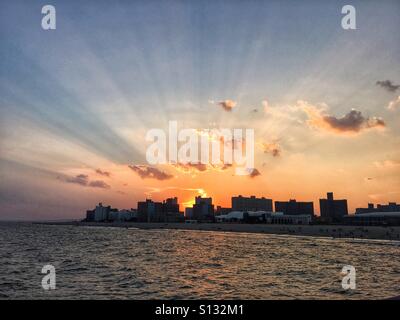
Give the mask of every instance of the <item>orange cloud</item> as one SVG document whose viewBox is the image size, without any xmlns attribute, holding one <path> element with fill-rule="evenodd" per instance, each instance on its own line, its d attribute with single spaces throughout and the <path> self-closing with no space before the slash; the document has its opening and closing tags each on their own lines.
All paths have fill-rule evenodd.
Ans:
<svg viewBox="0 0 400 320">
<path fill-rule="evenodd" d="M 264 153 L 269 153 L 274 157 L 279 157 L 281 154 L 281 149 L 278 143 L 276 142 L 272 142 L 270 143 L 262 143 L 262 145 Z"/>
<path fill-rule="evenodd" d="M 232 111 L 232 110 L 235 106 L 236 108 L 237 102 L 232 100 L 227 99 L 229 100 L 225 100 L 218 103 L 218 105 L 222 107 L 224 110 L 229 112 Z"/>
</svg>

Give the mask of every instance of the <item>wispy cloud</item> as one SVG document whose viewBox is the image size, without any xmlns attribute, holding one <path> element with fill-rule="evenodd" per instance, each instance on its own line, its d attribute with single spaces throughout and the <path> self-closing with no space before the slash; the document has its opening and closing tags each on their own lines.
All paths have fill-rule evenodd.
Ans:
<svg viewBox="0 0 400 320">
<path fill-rule="evenodd" d="M 376 84 L 377 85 L 381 87 L 390 92 L 394 92 L 398 90 L 400 87 L 400 85 L 397 85 L 393 84 L 391 80 L 385 80 L 383 81 L 377 81 Z"/>
<path fill-rule="evenodd" d="M 101 180 L 93 180 L 95 181 L 90 181 L 88 185 L 88 186 L 93 187 L 106 189 L 110 189 L 110 186 L 108 184 Z"/>
<path fill-rule="evenodd" d="M 387 109 L 392 110 L 394 110 L 400 107 L 400 96 L 397 97 L 397 98 L 389 102 L 388 107 L 387 105 Z"/>
<path fill-rule="evenodd" d="M 100 175 L 108 177 L 112 176 L 111 175 L 111 173 L 107 171 L 104 171 L 100 169 L 96 169 L 95 172 Z"/>
<path fill-rule="evenodd" d="M 400 168 L 400 160 L 385 160 L 383 161 L 375 161 L 374 164 L 378 169 L 397 168 Z"/>
<path fill-rule="evenodd" d="M 73 177 L 67 176 L 63 176 L 57 177 L 61 180 L 65 182 L 70 183 L 78 184 L 84 186 L 86 186 L 88 183 L 88 175 L 82 174 L 80 174 Z"/>
<path fill-rule="evenodd" d="M 58 179 L 64 182 L 69 183 L 77 184 L 83 186 L 98 188 L 109 189 L 111 188 L 108 184 L 101 180 L 99 180 L 89 181 L 89 176 L 84 174 L 78 174 L 80 175 L 72 176 L 74 177 L 63 175 L 65 176 L 58 176 Z"/>
<path fill-rule="evenodd" d="M 152 179 L 163 180 L 167 180 L 173 178 L 173 175 L 170 174 L 160 170 L 154 167 L 150 167 L 145 165 L 129 165 L 129 168 L 139 175 L 142 179 L 146 179 L 147 178 Z"/>
</svg>

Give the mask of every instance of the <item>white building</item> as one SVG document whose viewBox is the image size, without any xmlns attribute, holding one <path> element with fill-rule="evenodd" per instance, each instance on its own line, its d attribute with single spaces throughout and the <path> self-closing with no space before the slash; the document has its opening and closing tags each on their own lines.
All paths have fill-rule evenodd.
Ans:
<svg viewBox="0 0 400 320">
<path fill-rule="evenodd" d="M 111 208 L 109 207 L 111 206 L 104 207 L 101 202 L 99 205 L 97 205 L 94 211 L 94 221 L 101 221 L 108 220 L 109 217 L 108 216 Z"/>
<path fill-rule="evenodd" d="M 217 222 L 238 222 L 246 220 L 250 220 L 253 222 L 265 223 L 274 224 L 310 224 L 312 219 L 311 215 L 285 215 L 281 212 L 257 211 L 233 211 L 225 215 L 216 216 Z"/>
</svg>

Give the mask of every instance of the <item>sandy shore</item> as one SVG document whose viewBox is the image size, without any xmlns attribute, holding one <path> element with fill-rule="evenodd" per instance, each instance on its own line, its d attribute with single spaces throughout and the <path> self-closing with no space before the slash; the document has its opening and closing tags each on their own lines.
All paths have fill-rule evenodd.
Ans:
<svg viewBox="0 0 400 320">
<path fill-rule="evenodd" d="M 184 223 L 148 223 L 126 222 L 100 223 L 101 222 L 51 222 L 43 224 L 60 225 L 93 226 L 110 227 L 135 228 L 144 229 L 168 229 L 191 230 L 230 232 L 262 233 L 269 234 L 282 234 L 302 236 L 330 237 L 337 238 L 372 239 L 391 240 L 395 240 L 400 241 L 400 227 L 360 226 L 324 225 L 282 225 L 260 224 L 221 223 L 198 223 L 194 224 Z"/>
</svg>

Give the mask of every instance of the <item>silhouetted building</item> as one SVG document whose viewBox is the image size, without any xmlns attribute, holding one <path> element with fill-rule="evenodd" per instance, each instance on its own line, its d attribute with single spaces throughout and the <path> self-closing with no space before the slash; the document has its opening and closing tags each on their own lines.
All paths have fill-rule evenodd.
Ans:
<svg viewBox="0 0 400 320">
<path fill-rule="evenodd" d="M 271 199 L 267 199 L 263 197 L 261 198 L 256 198 L 255 196 L 247 197 L 243 197 L 240 195 L 237 197 L 232 197 L 232 211 L 272 211 L 272 201 Z"/>
<path fill-rule="evenodd" d="M 313 202 L 298 202 L 295 200 L 290 199 L 292 200 L 286 201 L 275 201 L 275 211 L 278 212 L 282 212 L 286 215 L 309 215 L 313 216 L 314 214 L 314 209 Z"/>
<path fill-rule="evenodd" d="M 214 221 L 214 206 L 212 203 L 212 198 L 203 198 L 199 196 L 195 198 L 195 203 L 193 206 L 192 218 L 191 219 L 203 221 Z"/>
<path fill-rule="evenodd" d="M 400 212 L 400 204 L 398 204 L 394 202 L 388 202 L 390 203 L 386 205 L 378 204 L 376 208 L 375 209 L 374 204 L 370 203 L 369 203 L 367 208 L 356 208 L 356 214 L 368 213 L 377 212 Z"/>
<path fill-rule="evenodd" d="M 137 209 L 137 221 L 142 222 L 157 222 L 159 221 L 161 216 L 162 216 L 162 203 L 160 202 L 154 202 L 150 199 L 146 199 L 146 201 L 142 202 L 138 202 Z"/>
<path fill-rule="evenodd" d="M 231 212 L 233 210 L 230 208 L 226 208 L 219 206 L 217 206 L 217 208 L 215 212 L 216 217 L 218 215 L 225 215 Z"/>
<path fill-rule="evenodd" d="M 162 217 L 162 221 L 165 222 L 183 222 L 184 220 L 184 213 L 179 211 L 179 205 L 177 197 L 173 197 L 175 198 L 169 198 L 163 201 L 162 208 L 162 213 L 163 211 Z"/>
<path fill-rule="evenodd" d="M 87 210 L 86 213 L 86 221 L 94 221 L 95 214 L 95 210 Z"/>
<path fill-rule="evenodd" d="M 111 221 L 137 221 L 137 210 L 135 209 L 129 209 L 131 210 L 123 209 L 121 210 L 113 209 L 111 211 L 110 209 L 108 220 Z"/>
<path fill-rule="evenodd" d="M 328 192 L 330 193 L 327 193 L 327 199 L 320 199 L 320 204 L 321 218 L 323 221 L 332 222 L 340 222 L 344 219 L 342 218 L 348 215 L 348 211 L 347 200 L 334 200 L 332 192 Z"/>
<path fill-rule="evenodd" d="M 167 199 L 163 201 L 163 206 L 162 210 L 165 212 L 179 212 L 179 206 L 177 197 L 173 197 L 175 198 L 167 198 Z"/>
<path fill-rule="evenodd" d="M 281 212 L 274 212 L 256 211 L 258 212 L 248 211 L 245 212 L 241 211 L 232 211 L 225 215 L 216 216 L 216 222 L 231 222 L 254 223 L 281 224 L 302 224 L 306 225 L 311 223 L 312 217 L 310 214 L 304 215 L 286 215 Z"/>
<path fill-rule="evenodd" d="M 176 198 L 168 198 L 162 202 L 154 202 L 148 199 L 144 202 L 138 202 L 137 211 L 137 221 L 142 222 L 180 222 L 184 220 L 183 212 L 180 212 L 179 209 L 178 199 Z"/>
<path fill-rule="evenodd" d="M 188 207 L 189 208 L 185 208 L 185 219 L 188 220 L 194 219 L 193 218 L 193 206 L 192 208 Z"/>
<path fill-rule="evenodd" d="M 369 212 L 367 213 L 359 213 L 355 215 L 351 215 L 344 217 L 344 223 L 352 225 L 373 226 L 400 226 L 400 212 Z"/>
</svg>

